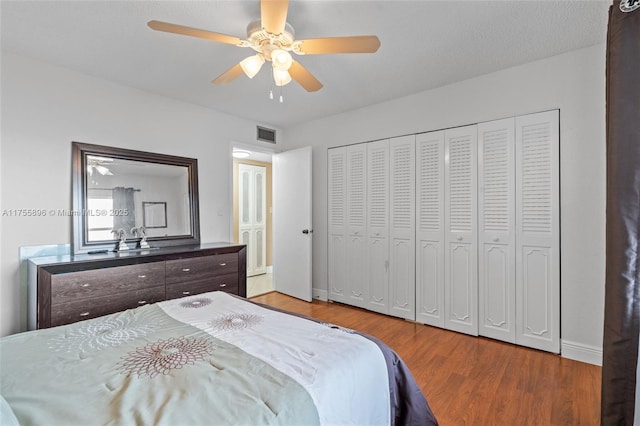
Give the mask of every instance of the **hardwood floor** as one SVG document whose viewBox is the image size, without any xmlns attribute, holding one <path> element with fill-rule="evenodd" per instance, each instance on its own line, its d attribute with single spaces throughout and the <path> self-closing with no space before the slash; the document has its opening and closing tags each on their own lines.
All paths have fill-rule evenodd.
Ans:
<svg viewBox="0 0 640 426">
<path fill-rule="evenodd" d="M 409 367 L 427 399 L 432 410 L 442 425 L 599 425 L 601 367 L 566 359 L 556 355 L 488 339 L 469 336 L 382 315 L 341 304 L 315 301 L 308 303 L 274 292 L 253 298 L 251 300 L 362 331 L 381 339 L 398 353 Z"/>
</svg>

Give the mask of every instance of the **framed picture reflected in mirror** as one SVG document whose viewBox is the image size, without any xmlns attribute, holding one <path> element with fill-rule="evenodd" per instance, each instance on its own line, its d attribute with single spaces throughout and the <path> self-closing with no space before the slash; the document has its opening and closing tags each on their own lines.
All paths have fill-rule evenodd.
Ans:
<svg viewBox="0 0 640 426">
<path fill-rule="evenodd" d="M 167 228 L 167 202 L 142 202 L 143 210 L 143 226 L 146 228 Z"/>
</svg>

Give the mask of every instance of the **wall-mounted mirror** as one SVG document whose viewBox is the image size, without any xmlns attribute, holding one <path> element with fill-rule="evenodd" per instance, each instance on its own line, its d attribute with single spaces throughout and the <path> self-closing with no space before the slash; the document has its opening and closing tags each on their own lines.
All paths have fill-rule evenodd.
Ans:
<svg viewBox="0 0 640 426">
<path fill-rule="evenodd" d="M 198 244 L 200 240 L 199 227 L 197 164 L 196 159 L 82 143 L 72 142 L 73 191 L 73 240 L 75 253 L 84 253 L 103 250 L 133 250 L 146 247 L 144 240 L 152 248 L 177 245 Z"/>
</svg>

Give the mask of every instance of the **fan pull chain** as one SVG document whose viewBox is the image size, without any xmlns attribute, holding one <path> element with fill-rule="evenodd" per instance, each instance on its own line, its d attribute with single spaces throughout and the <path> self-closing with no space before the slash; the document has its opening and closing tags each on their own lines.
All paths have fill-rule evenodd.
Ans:
<svg viewBox="0 0 640 426">
<path fill-rule="evenodd" d="M 283 88 L 282 90 L 282 86 L 280 86 L 280 91 L 279 102 L 282 103 L 283 103 L 284 100 L 282 92 Z"/>
</svg>

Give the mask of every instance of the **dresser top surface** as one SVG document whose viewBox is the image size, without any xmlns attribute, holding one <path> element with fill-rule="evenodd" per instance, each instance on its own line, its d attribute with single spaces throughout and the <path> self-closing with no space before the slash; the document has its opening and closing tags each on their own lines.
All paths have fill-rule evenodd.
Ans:
<svg viewBox="0 0 640 426">
<path fill-rule="evenodd" d="M 78 254 L 38 257 L 30 258 L 29 262 L 36 266 L 44 266 L 86 263 L 115 262 L 119 260 L 125 263 L 139 263 L 155 261 L 167 257 L 172 257 L 184 255 L 205 255 L 214 254 L 218 251 L 222 253 L 237 252 L 246 245 L 227 242 L 213 242 L 195 245 L 168 247 L 145 249 L 132 249 L 127 251 L 115 252 L 111 251 L 92 254 Z"/>
</svg>

